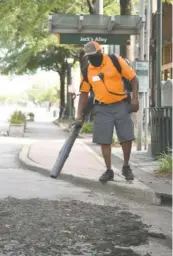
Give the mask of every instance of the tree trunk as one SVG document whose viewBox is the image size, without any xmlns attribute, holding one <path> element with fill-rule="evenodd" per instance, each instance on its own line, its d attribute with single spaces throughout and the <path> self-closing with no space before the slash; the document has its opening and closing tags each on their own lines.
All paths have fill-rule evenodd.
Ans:
<svg viewBox="0 0 173 256">
<path fill-rule="evenodd" d="M 120 15 L 131 15 L 132 13 L 132 1 L 130 0 L 120 0 Z M 121 45 L 120 48 L 120 55 L 125 58 L 127 57 L 127 46 L 125 45 Z M 128 48 L 130 47 L 128 44 Z M 129 42 L 128 43 L 129 45 Z M 130 49 L 129 50 L 130 52 Z"/>
<path fill-rule="evenodd" d="M 86 57 L 84 57 L 85 52 L 83 51 L 85 50 L 81 50 L 80 52 L 79 59 L 80 65 L 80 69 L 84 68 L 88 63 L 88 61 Z"/>
<path fill-rule="evenodd" d="M 87 0 L 88 9 L 90 14 L 91 15 L 92 15 L 96 14 L 95 3 L 96 5 L 96 0 Z M 81 50 L 80 52 L 79 59 L 80 65 L 80 69 L 84 68 L 87 64 L 88 63 L 87 58 L 84 58 L 84 54 L 85 54 L 84 50 Z"/>
<path fill-rule="evenodd" d="M 132 9 L 132 0 L 120 0 L 120 15 L 131 15 Z"/>
</svg>

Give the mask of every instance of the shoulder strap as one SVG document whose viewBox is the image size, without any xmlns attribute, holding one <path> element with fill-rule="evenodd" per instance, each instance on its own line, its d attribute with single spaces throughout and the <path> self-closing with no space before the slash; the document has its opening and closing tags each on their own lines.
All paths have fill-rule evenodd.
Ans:
<svg viewBox="0 0 173 256">
<path fill-rule="evenodd" d="M 85 67 L 81 69 L 81 71 L 84 81 L 88 83 L 89 82 L 88 79 L 88 66 L 90 65 L 86 65 Z"/>
<path fill-rule="evenodd" d="M 108 55 L 111 60 L 113 63 L 115 67 L 121 75 L 121 68 L 120 64 L 116 55 L 112 54 L 111 54 L 109 55 Z"/>
</svg>

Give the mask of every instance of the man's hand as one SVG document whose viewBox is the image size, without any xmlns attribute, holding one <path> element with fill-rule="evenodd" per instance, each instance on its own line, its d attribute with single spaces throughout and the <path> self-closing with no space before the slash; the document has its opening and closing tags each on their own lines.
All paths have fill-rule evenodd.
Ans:
<svg viewBox="0 0 173 256">
<path fill-rule="evenodd" d="M 83 123 L 83 117 L 81 116 L 77 116 L 75 120 L 72 124 L 72 126 L 74 126 L 78 128 L 81 128 Z"/>
<path fill-rule="evenodd" d="M 133 112 L 137 112 L 139 109 L 139 103 L 138 98 L 132 98 L 131 103 L 131 111 Z"/>
</svg>

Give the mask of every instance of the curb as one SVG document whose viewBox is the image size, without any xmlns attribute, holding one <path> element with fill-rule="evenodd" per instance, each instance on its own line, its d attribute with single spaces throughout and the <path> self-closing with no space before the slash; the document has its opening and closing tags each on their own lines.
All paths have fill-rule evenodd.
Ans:
<svg viewBox="0 0 173 256">
<path fill-rule="evenodd" d="M 134 184 L 129 183 L 125 181 L 121 174 L 115 169 L 116 176 L 118 179 L 118 181 L 110 182 L 107 184 L 103 185 L 96 179 L 91 179 L 88 177 L 84 177 L 76 176 L 72 174 L 61 173 L 58 179 L 67 181 L 72 183 L 78 186 L 86 186 L 87 188 L 94 189 L 104 192 L 114 194 L 121 196 L 124 196 L 129 199 L 137 201 L 141 203 L 142 202 L 146 204 L 159 205 L 161 204 L 161 200 L 158 196 L 154 191 L 143 184 L 136 180 L 134 180 Z M 25 145 L 21 151 L 19 155 L 19 159 L 22 164 L 23 165 L 29 169 L 35 172 L 37 172 L 45 176 L 50 177 L 50 170 L 45 168 L 39 164 L 31 160 L 28 155 L 30 150 L 31 145 Z M 102 164 L 103 164 L 103 159 L 83 142 L 81 140 L 80 144 L 81 142 L 84 148 L 91 154 Z"/>
<path fill-rule="evenodd" d="M 172 205 L 172 194 L 169 194 L 161 192 L 155 192 L 156 195 L 159 199 L 160 197 L 161 203 L 162 204 Z M 121 160 L 123 160 L 123 157 L 118 154 L 117 155 L 114 151 L 113 154 L 113 155 Z M 136 162 L 132 161 L 131 160 L 131 165 L 134 167 L 138 167 L 138 164 Z"/>
</svg>

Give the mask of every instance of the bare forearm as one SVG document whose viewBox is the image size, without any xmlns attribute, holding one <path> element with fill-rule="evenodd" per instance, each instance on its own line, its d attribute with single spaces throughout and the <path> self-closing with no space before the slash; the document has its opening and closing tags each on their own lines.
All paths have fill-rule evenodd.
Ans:
<svg viewBox="0 0 173 256">
<path fill-rule="evenodd" d="M 78 106 L 77 117 L 82 117 L 84 109 L 86 106 L 88 102 L 88 93 L 86 93 L 82 92 L 79 98 L 79 102 Z"/>
<path fill-rule="evenodd" d="M 132 86 L 132 97 L 136 99 L 138 98 L 139 86 L 138 80 L 136 77 L 130 81 Z"/>
</svg>

